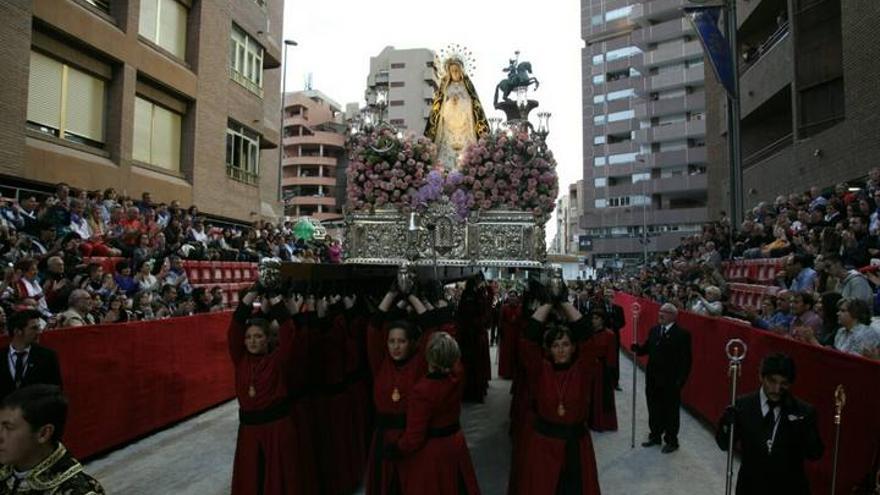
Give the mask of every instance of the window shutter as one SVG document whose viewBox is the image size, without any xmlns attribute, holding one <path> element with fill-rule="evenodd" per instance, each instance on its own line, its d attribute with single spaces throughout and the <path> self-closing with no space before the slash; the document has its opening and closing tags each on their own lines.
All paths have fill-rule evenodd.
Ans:
<svg viewBox="0 0 880 495">
<path fill-rule="evenodd" d="M 154 42 L 157 42 L 156 29 L 158 10 L 158 0 L 140 0 L 139 27 L 139 34 L 144 37 Z"/>
<path fill-rule="evenodd" d="M 161 15 L 159 19 L 159 45 L 178 57 L 182 59 L 185 58 L 186 45 L 187 9 L 181 4 L 174 0 L 159 0 L 161 3 Z"/>
<path fill-rule="evenodd" d="M 153 105 L 152 138 L 152 163 L 157 166 L 174 171 L 178 171 L 180 167 L 180 140 L 181 120 L 180 116 L 159 106 Z"/>
<path fill-rule="evenodd" d="M 142 162 L 147 163 L 152 163 L 151 154 L 152 104 L 139 97 L 135 98 L 133 148 L 132 159 Z"/>
<path fill-rule="evenodd" d="M 68 67 L 66 109 L 66 130 L 74 134 L 99 142 L 104 142 L 104 81 L 76 69 Z"/>
<path fill-rule="evenodd" d="M 27 120 L 57 129 L 60 128 L 62 74 L 62 64 L 37 52 L 32 52 L 29 80 Z"/>
</svg>

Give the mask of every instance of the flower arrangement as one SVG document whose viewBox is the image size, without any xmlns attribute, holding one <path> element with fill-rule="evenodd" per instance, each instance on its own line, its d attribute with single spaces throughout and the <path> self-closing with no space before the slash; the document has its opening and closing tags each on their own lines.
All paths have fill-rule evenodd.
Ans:
<svg viewBox="0 0 880 495">
<path fill-rule="evenodd" d="M 370 209 L 388 206 L 409 210 L 421 211 L 445 195 L 455 207 L 459 220 L 467 219 L 471 211 L 498 208 L 532 212 L 542 221 L 546 221 L 554 209 L 558 186 L 555 158 L 547 147 L 524 131 L 488 134 L 466 149 L 459 161 L 459 169 L 448 172 L 436 164 L 437 148 L 430 140 L 422 136 L 401 136 L 389 128 L 380 128 L 353 136 L 348 143 L 350 154 L 347 191 L 349 206 L 358 209 Z"/>
<path fill-rule="evenodd" d="M 350 161 L 347 172 L 347 191 L 348 204 L 355 209 L 375 208 L 388 206 L 397 207 L 413 207 L 420 201 L 418 194 L 420 190 L 427 182 L 437 155 L 436 147 L 430 140 L 422 136 L 401 135 L 396 133 L 390 128 L 378 128 L 368 132 L 360 133 L 351 137 L 348 144 Z"/>
<path fill-rule="evenodd" d="M 541 220 L 547 220 L 554 209 L 558 188 L 558 177 L 556 173 L 556 163 L 551 151 L 525 131 L 488 134 L 466 149 L 459 163 L 460 183 L 450 197 L 457 207 L 482 210 L 501 208 L 532 212 Z"/>
</svg>

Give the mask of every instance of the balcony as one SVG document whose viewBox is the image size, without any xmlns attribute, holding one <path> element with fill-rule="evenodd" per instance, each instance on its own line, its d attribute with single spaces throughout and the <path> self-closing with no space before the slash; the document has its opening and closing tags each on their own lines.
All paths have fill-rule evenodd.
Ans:
<svg viewBox="0 0 880 495">
<path fill-rule="evenodd" d="M 644 89 L 638 92 L 642 94 L 647 94 L 652 92 L 665 91 L 682 88 L 688 86 L 701 86 L 704 84 L 705 74 L 703 66 L 696 66 L 679 70 L 674 70 L 656 75 L 652 76 L 644 81 Z"/>
<path fill-rule="evenodd" d="M 705 120 L 696 120 L 681 122 L 660 126 L 643 129 L 636 131 L 636 141 L 643 144 L 658 142 L 675 141 L 690 138 L 700 138 L 705 137 L 706 131 Z"/>
<path fill-rule="evenodd" d="M 792 83 L 793 65 L 793 54 L 792 39 L 787 30 L 781 33 L 781 37 L 748 67 L 740 77 L 741 107 L 741 116 L 745 117 L 760 106 L 786 86 Z"/>
<path fill-rule="evenodd" d="M 686 149 L 653 153 L 642 155 L 636 159 L 642 159 L 645 168 L 664 168 L 691 165 L 707 164 L 707 152 L 706 147 L 701 146 Z"/>
<path fill-rule="evenodd" d="M 345 142 L 345 137 L 341 134 L 323 131 L 314 131 L 314 135 L 294 136 L 289 136 L 284 138 L 283 142 L 284 146 L 307 145 L 323 145 L 341 149 L 344 148 Z"/>
<path fill-rule="evenodd" d="M 693 33 L 693 28 L 690 22 L 683 17 L 658 24 L 647 26 L 633 32 L 632 39 L 634 44 L 646 51 L 648 44 L 667 41 L 678 38 L 684 35 Z"/>
<path fill-rule="evenodd" d="M 695 40 L 686 42 L 682 39 L 680 42 L 654 50 L 643 53 L 641 65 L 647 68 L 677 63 L 696 58 L 702 58 L 703 54 L 703 50 L 699 41 Z"/>
<path fill-rule="evenodd" d="M 332 187 L 337 185 L 337 180 L 335 177 L 307 176 L 295 176 L 291 177 L 282 177 L 282 186 L 330 186 Z"/>
<path fill-rule="evenodd" d="M 326 167 L 335 168 L 338 163 L 338 159 L 333 157 L 321 156 L 312 156 L 305 155 L 301 156 L 290 156 L 282 158 L 282 166 L 318 166 L 322 165 Z"/>
<path fill-rule="evenodd" d="M 650 224 L 679 224 L 702 223 L 708 220 L 708 209 L 704 207 L 696 208 L 664 209 L 660 210 L 648 208 L 644 213 L 638 205 L 629 207 L 599 209 L 591 208 L 586 211 L 582 217 L 586 217 L 585 225 L 592 227 L 638 226 L 644 223 Z"/>
<path fill-rule="evenodd" d="M 283 121 L 284 127 L 291 126 L 301 126 L 308 127 L 309 123 L 308 119 L 302 114 L 291 116 L 285 116 Z"/>
<path fill-rule="evenodd" d="M 656 0 L 634 5 L 629 17 L 629 19 L 633 22 L 646 26 L 653 22 L 657 23 L 682 17 L 682 8 L 693 5 L 687 0 Z"/>
<path fill-rule="evenodd" d="M 336 206 L 336 201 L 335 197 L 329 196 L 296 196 L 287 201 L 287 205 L 313 205 Z"/>
<path fill-rule="evenodd" d="M 605 125 L 601 132 L 601 134 L 625 134 L 637 130 L 639 127 L 638 121 L 634 119 L 628 119 L 620 121 L 614 122 Z M 595 127 L 601 127 L 600 125 Z M 600 134 L 600 132 L 595 133 Z"/>
<path fill-rule="evenodd" d="M 601 41 L 614 35 L 628 31 L 632 31 L 635 27 L 629 19 L 625 17 L 595 25 L 589 24 L 584 26 L 582 30 L 582 37 L 588 44 Z"/>
<path fill-rule="evenodd" d="M 695 93 L 689 94 L 681 97 L 661 99 L 640 103 L 634 106 L 635 117 L 640 120 L 650 120 L 651 117 L 657 117 L 684 113 L 690 111 L 705 111 L 705 91 L 700 91 Z"/>
<path fill-rule="evenodd" d="M 628 183 L 608 187 L 608 196 L 613 197 L 619 196 L 649 194 L 666 194 L 686 192 L 705 191 L 708 183 L 707 179 L 708 175 L 704 173 L 696 175 L 683 175 L 666 178 L 658 178 L 636 183 Z"/>
</svg>

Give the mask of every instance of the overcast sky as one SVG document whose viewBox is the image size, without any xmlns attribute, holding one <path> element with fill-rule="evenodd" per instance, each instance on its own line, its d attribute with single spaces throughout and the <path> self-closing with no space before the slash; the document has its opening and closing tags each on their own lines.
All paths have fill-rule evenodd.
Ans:
<svg viewBox="0 0 880 495">
<path fill-rule="evenodd" d="M 438 51 L 453 42 L 467 46 L 475 56 L 476 70 L 471 76 L 488 116 L 504 117 L 492 107 L 494 86 L 505 75 L 501 70 L 517 49 L 521 51 L 520 60 L 529 60 L 541 85 L 531 96 L 540 102 L 540 108 L 532 113 L 533 123 L 539 110 L 551 112 L 549 144 L 557 159 L 561 193 L 566 192 L 569 184 L 582 178 L 581 70 L 580 65 L 580 2 L 576 0 L 546 0 L 542 2 L 515 0 L 452 0 L 432 2 L 420 0 L 286 0 L 284 26 L 285 39 L 296 40 L 300 46 L 288 49 L 287 91 L 303 90 L 307 75 L 312 73 L 312 85 L 342 105 L 356 101 L 362 104 L 370 58 L 389 45 L 399 48 L 427 48 Z M 555 219 L 548 222 L 548 235 L 555 231 Z"/>
</svg>

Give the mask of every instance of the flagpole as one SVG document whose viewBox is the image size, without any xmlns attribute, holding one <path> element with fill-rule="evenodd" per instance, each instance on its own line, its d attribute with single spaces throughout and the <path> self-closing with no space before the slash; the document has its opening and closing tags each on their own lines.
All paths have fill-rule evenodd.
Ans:
<svg viewBox="0 0 880 495">
<path fill-rule="evenodd" d="M 743 181 L 741 155 L 740 116 L 739 61 L 737 41 L 736 0 L 725 0 L 725 19 L 726 37 L 729 44 L 733 74 L 732 78 L 733 92 L 727 94 L 728 110 L 727 114 L 729 159 L 730 170 L 731 236 L 743 220 Z"/>
</svg>

